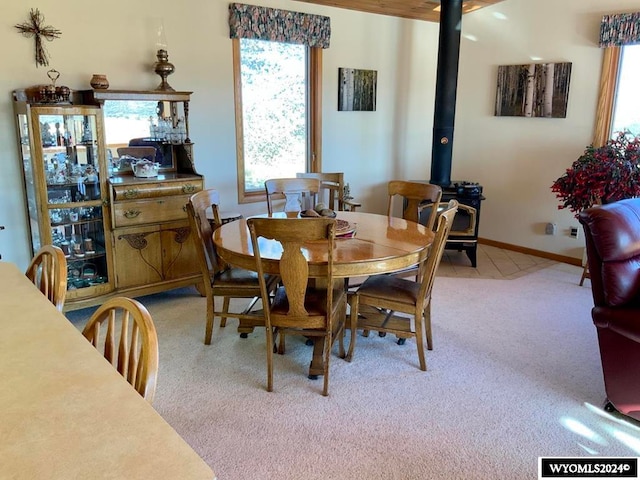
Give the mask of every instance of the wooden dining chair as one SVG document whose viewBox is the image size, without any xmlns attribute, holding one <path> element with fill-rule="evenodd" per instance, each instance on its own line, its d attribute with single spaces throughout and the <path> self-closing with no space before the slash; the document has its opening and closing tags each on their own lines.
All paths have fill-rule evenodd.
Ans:
<svg viewBox="0 0 640 480">
<path fill-rule="evenodd" d="M 411 221 L 419 223 L 421 211 L 425 208 L 430 208 L 429 217 L 425 225 L 429 230 L 433 230 L 438 213 L 438 209 L 432 206 L 438 205 L 442 196 L 442 188 L 434 184 L 407 181 L 393 180 L 388 183 L 388 202 L 387 215 L 392 216 L 395 210 L 394 206 L 397 201 L 402 201 L 402 218 Z M 418 271 L 418 265 L 391 274 L 403 278 L 416 278 Z"/>
<path fill-rule="evenodd" d="M 286 199 L 286 194 L 296 194 L 294 201 L 299 202 L 298 210 L 313 209 L 316 203 L 318 194 L 320 190 L 320 180 L 316 178 L 275 178 L 265 180 L 265 189 L 268 214 L 272 215 L 274 211 L 274 200 L 281 199 Z M 286 202 L 285 204 L 285 212 L 286 210 Z"/>
<path fill-rule="evenodd" d="M 320 188 L 318 196 L 318 202 L 324 203 L 328 209 L 336 211 L 354 211 L 362 205 L 351 198 L 345 198 L 345 185 L 343 172 L 332 172 L 330 173 L 296 173 L 297 178 L 317 178 L 320 182 Z"/>
<path fill-rule="evenodd" d="M 339 337 L 339 354 L 344 359 L 344 328 L 346 317 L 346 294 L 343 281 L 334 282 L 333 266 L 335 251 L 335 220 L 327 218 L 284 219 L 280 218 L 248 218 L 247 223 L 249 228 L 256 264 L 261 284 L 261 293 L 265 310 L 267 365 L 267 391 L 273 391 L 273 371 L 274 335 L 303 335 L 323 342 L 323 370 L 324 382 L 322 394 L 328 395 L 330 357 L 334 340 Z M 317 242 L 326 241 L 327 263 L 322 268 L 322 278 L 310 279 L 309 274 L 309 266 L 304 255 L 305 242 Z M 278 241 L 282 246 L 281 258 L 275 261 L 261 257 L 261 242 L 264 238 Z M 277 270 L 281 282 L 271 302 L 264 272 L 267 265 Z"/>
<path fill-rule="evenodd" d="M 153 400 L 155 393 L 159 359 L 157 333 L 151 316 L 147 309 L 139 301 L 125 297 L 115 297 L 108 300 L 93 313 L 83 330 L 82 334 L 92 343 L 130 384 L 135 388 L 137 392 L 151 404 Z M 104 330 L 104 338 L 100 337 Z"/>
<path fill-rule="evenodd" d="M 417 281 L 390 275 L 378 275 L 369 277 L 349 298 L 351 339 L 346 359 L 350 361 L 353 357 L 357 328 L 392 333 L 401 338 L 416 338 L 420 370 L 426 370 L 426 364 L 423 339 L 426 335 L 427 349 L 432 350 L 431 305 L 431 294 L 436 272 L 443 254 L 446 242 L 458 205 L 457 200 L 450 200 L 447 209 L 440 214 L 434 241 L 425 260 L 421 263 Z M 394 312 L 400 312 L 410 316 L 396 316 Z"/>
<path fill-rule="evenodd" d="M 31 261 L 27 269 L 25 274 L 58 310 L 62 312 L 67 291 L 67 262 L 63 250 L 57 246 L 51 245 L 44 245 L 38 251 Z"/>
<path fill-rule="evenodd" d="M 438 204 L 442 196 L 442 188 L 438 185 L 426 183 L 395 180 L 388 182 L 388 201 L 387 216 L 393 215 L 395 201 L 402 200 L 403 204 L 402 209 L 402 218 L 415 222 L 419 222 L 420 218 L 420 213 L 426 204 Z M 437 209 L 431 209 L 431 213 L 425 226 L 430 229 L 434 229 L 435 221 L 437 214 Z"/>
<path fill-rule="evenodd" d="M 260 287 L 257 273 L 245 269 L 228 266 L 218 257 L 213 240 L 213 231 L 222 224 L 218 209 L 219 195 L 215 189 L 205 189 L 191 196 L 186 207 L 200 266 L 203 288 L 207 301 L 205 339 L 204 343 L 210 346 L 212 338 L 214 321 L 216 316 L 220 316 L 220 327 L 225 327 L 227 317 L 237 318 L 240 322 L 238 329 L 241 337 L 245 338 L 257 326 L 264 326 L 264 317 L 260 312 L 252 311 L 260 297 Z M 244 310 L 238 313 L 230 312 L 230 301 L 234 298 L 250 299 Z M 269 275 L 266 279 L 269 291 L 273 291 L 278 278 Z M 222 310 L 217 310 L 215 304 L 215 297 L 222 297 Z M 211 211 L 211 215 L 207 215 L 207 211 Z"/>
</svg>

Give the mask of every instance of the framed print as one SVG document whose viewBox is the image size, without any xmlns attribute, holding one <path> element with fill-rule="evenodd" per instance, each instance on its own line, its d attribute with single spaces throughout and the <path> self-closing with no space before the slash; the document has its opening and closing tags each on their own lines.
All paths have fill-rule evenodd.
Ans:
<svg viewBox="0 0 640 480">
<path fill-rule="evenodd" d="M 350 68 L 339 68 L 338 111 L 376 111 L 377 70 L 366 70 Z"/>
</svg>

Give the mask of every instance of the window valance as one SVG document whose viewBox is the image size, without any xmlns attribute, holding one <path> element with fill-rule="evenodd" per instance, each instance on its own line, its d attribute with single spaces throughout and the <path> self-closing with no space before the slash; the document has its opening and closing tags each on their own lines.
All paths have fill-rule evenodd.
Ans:
<svg viewBox="0 0 640 480">
<path fill-rule="evenodd" d="M 600 47 L 605 48 L 605 47 L 620 46 L 640 43 L 640 12 L 634 13 L 627 13 L 611 15 L 605 15 L 602 19 L 600 31 Z"/>
<path fill-rule="evenodd" d="M 301 44 L 313 47 L 328 48 L 330 40 L 330 17 L 315 15 L 284 10 L 236 3 L 231 3 L 229 7 L 229 16 L 230 38 L 247 38 Z"/>
</svg>

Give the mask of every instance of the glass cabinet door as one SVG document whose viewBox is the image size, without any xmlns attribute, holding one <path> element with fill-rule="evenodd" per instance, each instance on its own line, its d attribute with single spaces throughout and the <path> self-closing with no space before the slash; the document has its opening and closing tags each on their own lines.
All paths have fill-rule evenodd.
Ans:
<svg viewBox="0 0 640 480">
<path fill-rule="evenodd" d="M 17 115 L 17 124 L 19 135 L 19 150 L 23 171 L 26 195 L 28 220 L 32 243 L 32 254 L 36 252 L 42 245 L 38 223 L 38 211 L 36 191 L 30 141 L 30 131 L 28 117 L 24 112 Z"/>
<path fill-rule="evenodd" d="M 98 140 L 100 133 L 98 111 L 90 108 L 52 108 L 43 107 L 31 109 L 38 113 L 32 116 L 33 137 L 32 142 L 37 153 L 32 159 L 38 158 L 39 164 L 30 165 L 41 177 L 41 184 L 45 187 L 40 197 L 41 231 L 33 237 L 34 250 L 38 248 L 38 243 L 52 243 L 64 251 L 68 267 L 68 290 L 84 289 L 109 283 L 106 240 L 103 213 L 103 200 L 104 170 L 101 166 L 101 144 Z M 28 184 L 30 175 L 25 170 L 25 179 Z"/>
</svg>

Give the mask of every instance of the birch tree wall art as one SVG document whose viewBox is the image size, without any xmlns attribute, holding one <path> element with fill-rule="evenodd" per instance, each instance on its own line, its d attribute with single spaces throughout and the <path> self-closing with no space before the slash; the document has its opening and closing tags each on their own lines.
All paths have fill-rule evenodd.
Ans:
<svg viewBox="0 0 640 480">
<path fill-rule="evenodd" d="M 339 68 L 338 111 L 376 111 L 376 106 L 377 74 L 377 70 L 365 70 L 349 68 Z"/>
<path fill-rule="evenodd" d="M 563 63 L 548 63 L 498 66 L 495 116 L 518 116 L 531 117 L 562 118 L 566 117 L 571 69 L 572 64 L 568 62 Z"/>
</svg>

